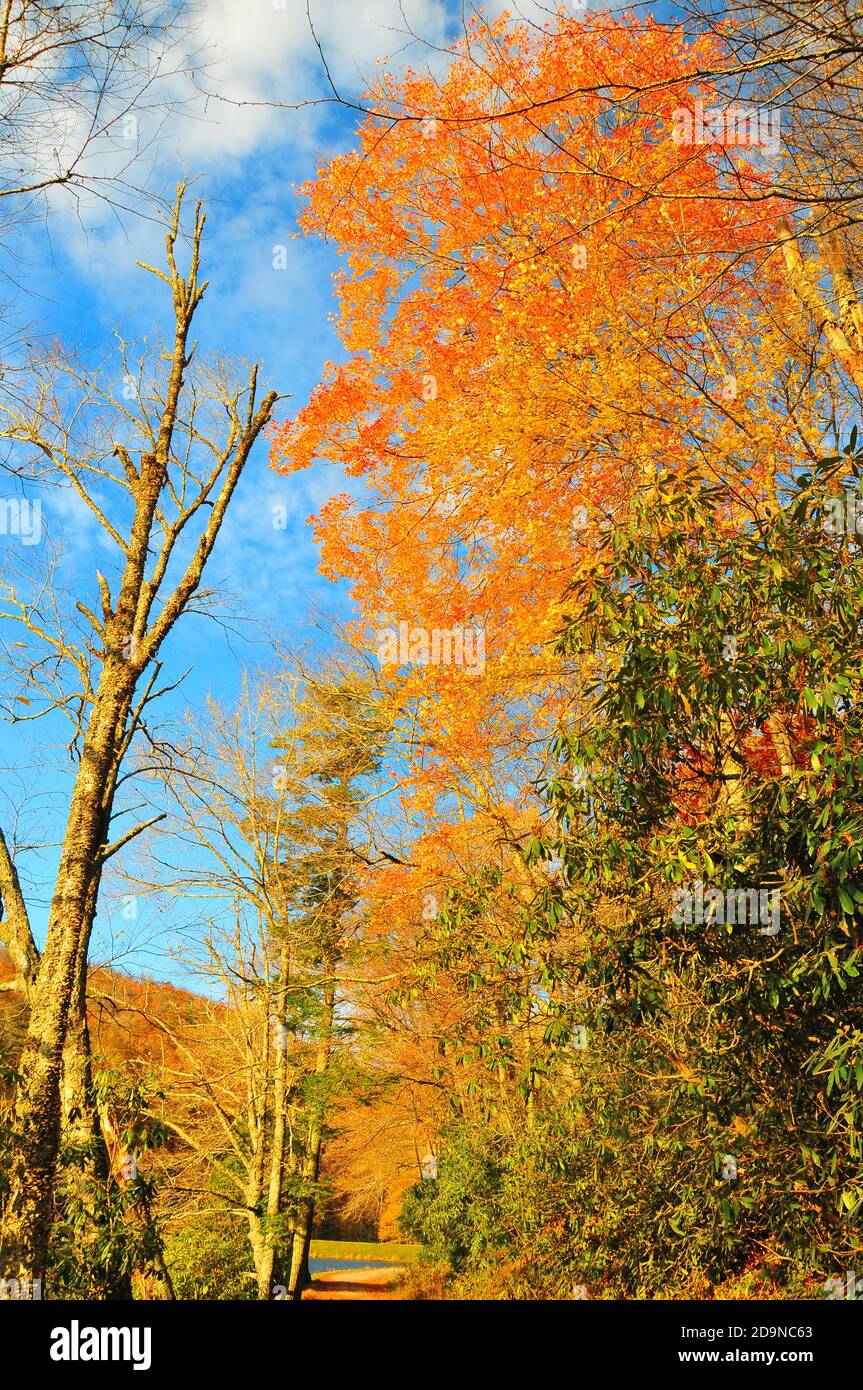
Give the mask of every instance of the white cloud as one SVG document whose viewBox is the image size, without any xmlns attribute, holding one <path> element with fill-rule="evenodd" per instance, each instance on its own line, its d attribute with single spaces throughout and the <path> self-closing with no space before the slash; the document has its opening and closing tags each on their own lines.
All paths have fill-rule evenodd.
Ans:
<svg viewBox="0 0 863 1390">
<path fill-rule="evenodd" d="M 214 95 L 209 101 L 191 101 L 186 114 L 174 122 L 171 137 L 180 158 L 193 164 L 205 158 L 210 168 L 214 158 L 239 158 L 275 140 L 307 146 L 312 142 L 328 107 L 322 104 L 293 112 L 261 103 L 299 104 L 332 95 L 318 48 L 341 95 L 355 99 L 374 76 L 376 63 L 396 55 L 417 65 L 434 58 L 434 47 L 445 42 L 448 16 L 441 0 L 346 0 L 314 0 L 311 6 L 312 32 L 304 0 L 206 0 L 196 12 L 193 48 L 208 63 L 200 85 Z"/>
<path fill-rule="evenodd" d="M 142 183 L 150 165 L 149 188 L 170 198 L 179 175 L 205 176 L 197 186 L 211 213 L 206 257 L 232 257 L 237 271 L 231 282 L 236 299 L 241 285 L 248 305 L 270 308 L 272 246 L 287 243 L 295 225 L 296 208 L 292 184 L 313 172 L 312 160 L 321 146 L 331 149 L 349 135 L 342 109 L 327 101 L 293 110 L 285 106 L 331 96 L 303 0 L 250 0 L 203 0 L 193 11 L 194 22 L 185 41 L 188 73 L 166 78 L 163 89 L 175 107 L 163 124 L 153 89 L 140 113 L 137 143 L 145 154 L 127 176 Z M 53 237 L 84 280 L 94 284 L 105 307 L 105 327 L 122 322 L 138 305 L 158 303 L 158 291 L 134 265 L 139 260 L 162 264 L 164 230 L 155 216 L 119 215 L 102 188 L 97 194 L 83 189 L 72 203 L 64 190 L 51 191 Z M 331 74 L 342 94 L 356 98 L 375 73 L 376 61 L 392 56 L 393 64 L 441 62 L 432 46 L 446 44 L 447 17 L 443 0 L 311 0 L 312 22 Z M 89 154 L 88 169 L 103 176 L 115 175 L 126 166 L 134 147 L 125 144 L 116 131 Z M 145 211 L 144 201 L 132 192 L 126 200 L 135 213 Z M 289 269 L 300 264 L 293 247 L 289 246 Z M 425 42 L 411 41 L 405 22 Z M 217 222 L 220 229 L 217 246 L 212 233 Z M 276 288 L 276 302 L 289 275 Z"/>
</svg>

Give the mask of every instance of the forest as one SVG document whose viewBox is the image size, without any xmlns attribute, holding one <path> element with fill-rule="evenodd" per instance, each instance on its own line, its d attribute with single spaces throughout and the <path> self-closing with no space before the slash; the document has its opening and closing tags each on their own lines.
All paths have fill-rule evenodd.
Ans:
<svg viewBox="0 0 863 1390">
<path fill-rule="evenodd" d="M 863 9 L 858 0 L 679 0 L 455 5 L 446 0 L 67 0 L 0 1 L 0 1301 L 177 1303 L 228 1301 L 827 1303 L 863 1299 L 863 212 Z"/>
</svg>

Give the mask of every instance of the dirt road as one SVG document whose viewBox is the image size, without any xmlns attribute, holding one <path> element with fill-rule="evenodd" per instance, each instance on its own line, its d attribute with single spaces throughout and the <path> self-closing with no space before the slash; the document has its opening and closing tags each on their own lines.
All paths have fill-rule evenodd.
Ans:
<svg viewBox="0 0 863 1390">
<path fill-rule="evenodd" d="M 386 1267 L 374 1267 L 332 1271 L 316 1275 L 311 1286 L 303 1294 L 304 1299 L 402 1300 L 405 1296 L 401 1291 L 405 1270 L 400 1266 Z"/>
</svg>

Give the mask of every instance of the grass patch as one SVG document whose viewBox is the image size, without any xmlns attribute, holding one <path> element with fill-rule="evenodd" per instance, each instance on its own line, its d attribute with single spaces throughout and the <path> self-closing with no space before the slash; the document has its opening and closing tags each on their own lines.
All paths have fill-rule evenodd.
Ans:
<svg viewBox="0 0 863 1390">
<path fill-rule="evenodd" d="M 422 1247 L 417 1244 L 390 1242 L 362 1242 L 331 1240 L 311 1240 L 310 1258 L 361 1260 L 368 1260 L 377 1263 L 412 1264 L 418 1260 Z"/>
</svg>

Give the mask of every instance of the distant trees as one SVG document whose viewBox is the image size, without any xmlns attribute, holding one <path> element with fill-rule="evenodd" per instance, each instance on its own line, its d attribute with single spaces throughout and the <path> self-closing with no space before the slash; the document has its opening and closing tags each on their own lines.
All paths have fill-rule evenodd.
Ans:
<svg viewBox="0 0 863 1390">
<path fill-rule="evenodd" d="M 317 1199 L 322 1147 L 336 1079 L 350 1073 L 341 1042 L 350 1025 L 342 984 L 343 973 L 360 949 L 363 915 L 358 882 L 370 787 L 383 747 L 384 725 L 370 681 L 351 669 L 314 670 L 301 665 L 254 687 L 248 686 L 237 709 L 229 713 L 210 703 L 204 728 L 192 732 L 161 769 L 179 809 L 162 836 L 162 889 L 211 904 L 200 948 L 188 951 L 188 961 L 216 996 L 206 1028 L 178 1039 L 186 1065 L 172 1087 L 169 1127 L 195 1156 L 194 1181 L 204 1200 L 214 1200 L 245 1220 L 254 1259 L 258 1298 L 269 1299 L 280 1284 L 289 1298 L 298 1298 L 308 1278 L 308 1251 Z"/>
</svg>

